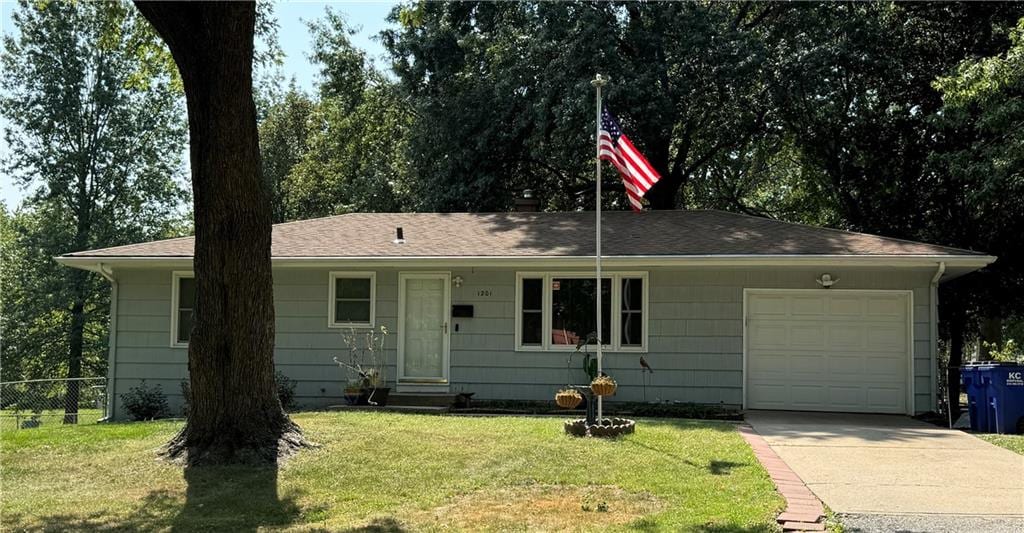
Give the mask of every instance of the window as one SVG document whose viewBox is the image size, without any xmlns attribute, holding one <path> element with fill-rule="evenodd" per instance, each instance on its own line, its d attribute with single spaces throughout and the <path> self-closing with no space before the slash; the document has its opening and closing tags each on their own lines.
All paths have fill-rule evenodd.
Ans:
<svg viewBox="0 0 1024 533">
<path fill-rule="evenodd" d="M 192 319 L 196 293 L 194 276 L 191 272 L 173 272 L 172 277 L 172 299 L 171 322 L 171 345 L 177 347 L 187 346 L 192 328 Z"/>
<path fill-rule="evenodd" d="M 624 347 L 643 347 L 643 278 L 630 278 L 622 277 L 621 281 L 620 312 L 620 345 Z"/>
<path fill-rule="evenodd" d="M 542 346 L 543 314 L 543 288 L 544 282 L 543 278 L 523 278 L 521 285 L 521 340 L 521 344 L 527 346 Z"/>
<path fill-rule="evenodd" d="M 552 301 L 551 310 L 551 344 L 575 346 L 589 334 L 596 331 L 595 279 L 577 278 L 552 278 L 551 283 Z M 602 332 L 600 338 L 608 345 L 611 340 L 611 280 L 606 278 L 602 280 Z"/>
<path fill-rule="evenodd" d="M 595 289 L 597 285 L 592 273 L 544 273 L 518 273 L 517 278 L 516 307 L 516 349 L 525 351 L 550 350 L 574 350 L 578 343 L 596 330 Z M 619 273 L 613 272 L 602 276 L 602 338 L 606 349 L 621 351 L 642 351 L 646 349 L 646 273 Z"/>
<path fill-rule="evenodd" d="M 329 301 L 329 327 L 373 327 L 374 323 L 375 301 L 375 273 L 355 272 L 332 272 L 330 276 Z"/>
</svg>

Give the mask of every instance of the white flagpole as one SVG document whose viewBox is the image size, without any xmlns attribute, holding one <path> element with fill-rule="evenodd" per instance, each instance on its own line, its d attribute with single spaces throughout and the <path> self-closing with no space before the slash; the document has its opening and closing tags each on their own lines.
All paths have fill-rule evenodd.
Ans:
<svg viewBox="0 0 1024 533">
<path fill-rule="evenodd" d="M 598 73 L 591 83 L 596 89 L 596 128 L 595 135 L 596 157 L 595 165 L 596 169 L 596 194 L 595 198 L 596 224 L 595 260 L 596 268 L 596 326 L 597 338 L 596 356 L 598 376 L 602 373 L 603 367 L 602 361 L 603 355 L 602 322 L 602 299 L 601 240 L 601 203 L 602 195 L 600 145 L 600 136 L 602 112 L 601 90 L 608 80 Z M 603 397 L 597 396 L 597 423 L 600 424 L 603 419 Z"/>
</svg>

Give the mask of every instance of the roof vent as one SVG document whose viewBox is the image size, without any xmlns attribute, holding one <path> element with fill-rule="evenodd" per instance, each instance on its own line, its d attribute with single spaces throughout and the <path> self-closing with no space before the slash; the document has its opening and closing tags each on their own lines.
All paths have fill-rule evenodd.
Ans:
<svg viewBox="0 0 1024 533">
<path fill-rule="evenodd" d="M 394 244 L 405 244 L 403 229 L 402 227 L 396 227 L 396 237 L 393 241 Z"/>
</svg>

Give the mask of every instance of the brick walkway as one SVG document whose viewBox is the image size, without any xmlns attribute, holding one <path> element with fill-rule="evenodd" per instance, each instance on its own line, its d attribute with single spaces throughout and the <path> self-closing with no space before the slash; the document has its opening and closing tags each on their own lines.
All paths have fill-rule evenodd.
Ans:
<svg viewBox="0 0 1024 533">
<path fill-rule="evenodd" d="M 784 531 L 824 531 L 824 511 L 822 503 L 806 486 L 802 480 L 790 468 L 770 447 L 766 441 L 748 425 L 739 425 L 739 432 L 752 448 L 756 457 L 768 472 L 778 491 L 785 499 L 787 503 L 786 509 L 776 519 L 782 526 Z"/>
</svg>

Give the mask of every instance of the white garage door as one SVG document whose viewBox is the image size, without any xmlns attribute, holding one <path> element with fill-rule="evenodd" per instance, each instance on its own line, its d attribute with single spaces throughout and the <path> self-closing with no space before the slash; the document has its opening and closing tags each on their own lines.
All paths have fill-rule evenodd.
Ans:
<svg viewBox="0 0 1024 533">
<path fill-rule="evenodd" d="M 820 290 L 796 291 L 766 291 L 748 290 L 746 305 L 746 399 L 748 409 L 769 409 L 889 413 L 907 413 L 910 334 L 909 329 L 910 298 L 907 292 Z"/>
</svg>

